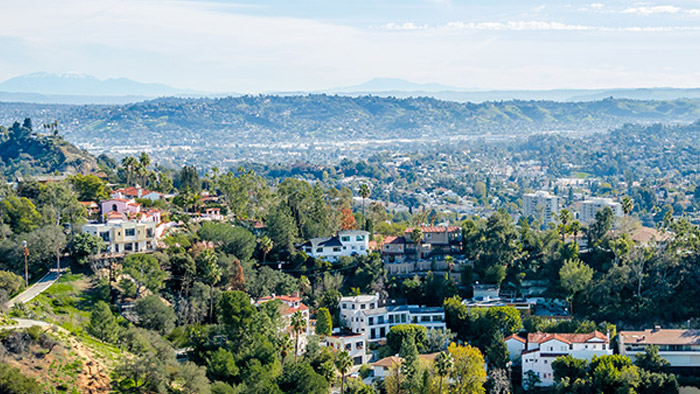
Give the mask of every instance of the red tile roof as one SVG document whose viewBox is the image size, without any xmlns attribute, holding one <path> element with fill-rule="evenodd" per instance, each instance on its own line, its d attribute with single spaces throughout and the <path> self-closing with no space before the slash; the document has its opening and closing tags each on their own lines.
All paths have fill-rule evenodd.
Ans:
<svg viewBox="0 0 700 394">
<path fill-rule="evenodd" d="M 547 333 L 537 332 L 528 334 L 528 343 L 536 343 L 540 344 L 552 340 L 558 340 L 567 344 L 578 343 L 585 343 L 593 339 L 600 339 L 607 343 L 608 339 L 606 335 L 598 331 L 595 331 L 590 333 L 579 333 L 575 334 L 567 333 Z"/>
<path fill-rule="evenodd" d="M 461 231 L 461 228 L 456 226 L 421 226 L 420 228 L 423 233 L 442 233 L 446 231 L 451 232 Z M 405 233 L 412 233 L 415 227 L 409 227 L 405 229 Z"/>
<path fill-rule="evenodd" d="M 505 338 L 505 342 L 506 341 L 510 339 L 513 339 L 518 341 L 522 343 L 526 343 L 525 339 L 524 339 L 521 337 L 513 334 Z"/>
</svg>

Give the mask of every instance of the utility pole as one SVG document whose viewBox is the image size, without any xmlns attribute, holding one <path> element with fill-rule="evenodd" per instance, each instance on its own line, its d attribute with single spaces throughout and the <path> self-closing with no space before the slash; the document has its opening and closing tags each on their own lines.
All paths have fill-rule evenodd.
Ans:
<svg viewBox="0 0 700 394">
<path fill-rule="evenodd" d="M 22 242 L 24 259 L 25 263 L 25 287 L 28 287 L 28 261 L 29 251 L 27 245 L 27 240 L 23 241 Z"/>
</svg>

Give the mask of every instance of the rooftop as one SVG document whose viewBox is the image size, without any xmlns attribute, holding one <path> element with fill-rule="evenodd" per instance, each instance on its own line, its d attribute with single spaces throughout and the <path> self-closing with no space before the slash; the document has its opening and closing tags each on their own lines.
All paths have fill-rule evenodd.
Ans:
<svg viewBox="0 0 700 394">
<path fill-rule="evenodd" d="M 625 344 L 662 345 L 700 345 L 700 330 L 666 329 L 655 328 L 642 331 L 623 331 L 619 333 L 624 339 Z"/>
<path fill-rule="evenodd" d="M 595 331 L 590 333 L 547 333 L 537 332 L 528 334 L 528 343 L 536 343 L 540 344 L 552 340 L 558 340 L 567 344 L 578 343 L 586 343 L 592 341 L 597 342 L 602 339 L 605 343 L 609 342 L 608 336 L 598 331 Z"/>
</svg>

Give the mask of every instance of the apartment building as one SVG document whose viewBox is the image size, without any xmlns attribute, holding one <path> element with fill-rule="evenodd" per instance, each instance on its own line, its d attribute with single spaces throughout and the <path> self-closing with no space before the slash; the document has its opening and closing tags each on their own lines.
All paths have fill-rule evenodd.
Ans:
<svg viewBox="0 0 700 394">
<path fill-rule="evenodd" d="M 376 342 L 386 339 L 386 335 L 393 326 L 401 324 L 416 324 L 424 326 L 429 329 L 433 328 L 442 330 L 446 329 L 445 314 L 443 307 L 430 307 L 415 305 L 410 305 L 397 300 L 380 300 L 379 295 L 358 295 L 360 296 L 343 297 L 340 302 L 340 311 L 341 323 L 355 333 L 364 335 L 368 342 Z"/>
<path fill-rule="evenodd" d="M 353 361 L 354 365 L 362 365 L 369 361 L 371 354 L 368 354 L 365 346 L 366 342 L 364 335 L 346 331 L 344 332 L 333 333 L 332 335 L 325 337 L 325 345 L 333 348 L 339 351 L 346 351 L 350 356 Z"/>
<path fill-rule="evenodd" d="M 658 325 L 653 329 L 649 329 L 642 331 L 620 331 L 618 338 L 618 345 L 619 353 L 630 357 L 634 361 L 639 354 L 645 352 L 647 347 L 653 345 L 657 347 L 659 351 L 659 355 L 670 363 L 670 367 L 679 372 L 689 371 L 690 372 L 696 372 L 700 371 L 700 330 L 670 329 L 662 329 Z"/>
<path fill-rule="evenodd" d="M 557 216 L 560 209 L 559 206 L 559 197 L 556 196 L 546 191 L 536 191 L 538 192 L 524 194 L 523 199 L 523 216 L 527 217 L 531 216 L 537 218 L 542 219 L 545 224 L 557 221 Z"/>
<path fill-rule="evenodd" d="M 584 201 L 580 203 L 579 212 L 579 220 L 582 224 L 587 225 L 595 221 L 595 216 L 597 212 L 607 207 L 611 208 L 615 217 L 622 217 L 624 214 L 621 204 L 610 198 L 595 197 Z"/>
</svg>

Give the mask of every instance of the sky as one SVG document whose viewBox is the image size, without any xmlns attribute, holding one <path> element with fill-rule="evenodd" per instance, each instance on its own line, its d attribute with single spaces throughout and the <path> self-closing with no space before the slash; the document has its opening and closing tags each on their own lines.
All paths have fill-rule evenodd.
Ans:
<svg viewBox="0 0 700 394">
<path fill-rule="evenodd" d="M 611 1 L 445 0 L 100 0 L 3 0 L 0 28 L 0 80 L 34 72 L 79 72 L 103 78 L 123 77 L 200 91 L 251 93 L 275 91 L 308 91 L 359 84 L 376 77 L 399 78 L 421 83 L 438 83 L 467 89 L 546 89 L 575 88 L 700 87 L 700 0 L 672 0 L 656 2 Z"/>
</svg>

